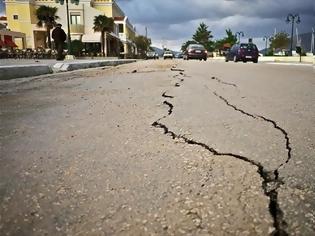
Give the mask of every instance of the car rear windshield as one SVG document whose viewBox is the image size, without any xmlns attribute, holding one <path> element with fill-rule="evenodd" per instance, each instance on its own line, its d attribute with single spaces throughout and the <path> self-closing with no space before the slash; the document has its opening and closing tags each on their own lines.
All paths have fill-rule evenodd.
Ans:
<svg viewBox="0 0 315 236">
<path fill-rule="evenodd" d="M 257 50 L 257 48 L 255 44 L 242 44 L 241 43 L 240 48 L 245 49 Z"/>
<path fill-rule="evenodd" d="M 190 47 L 191 49 L 204 50 L 204 46 L 200 45 L 194 45 Z"/>
</svg>

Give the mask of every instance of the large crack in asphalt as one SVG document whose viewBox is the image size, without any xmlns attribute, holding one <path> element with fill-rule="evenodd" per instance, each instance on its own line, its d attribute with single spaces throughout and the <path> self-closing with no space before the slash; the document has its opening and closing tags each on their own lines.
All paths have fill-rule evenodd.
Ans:
<svg viewBox="0 0 315 236">
<path fill-rule="evenodd" d="M 165 94 L 168 92 L 165 91 L 162 95 L 162 97 L 167 98 L 174 98 L 174 96 L 169 95 Z"/>
<path fill-rule="evenodd" d="M 281 132 L 284 137 L 285 141 L 285 144 L 287 152 L 287 156 L 286 161 L 280 164 L 276 169 L 277 171 L 282 167 L 289 162 L 292 156 L 291 154 L 292 148 L 291 149 L 290 139 L 288 134 L 285 129 L 281 128 L 277 123 L 276 121 L 269 119 L 261 115 L 257 115 L 251 114 L 239 108 L 235 105 L 231 104 L 227 99 L 220 95 L 215 92 L 212 93 L 221 100 L 228 106 L 241 113 L 247 116 L 257 120 L 260 119 L 268 123 L 272 124 L 274 128 Z"/>
<path fill-rule="evenodd" d="M 203 148 L 208 151 L 215 156 L 229 156 L 248 163 L 253 166 L 257 168 L 257 172 L 262 179 L 262 188 L 264 193 L 269 199 L 269 211 L 273 219 L 273 225 L 275 230 L 270 234 L 276 236 L 287 236 L 288 234 L 286 231 L 287 224 L 284 219 L 284 215 L 279 205 L 278 200 L 278 194 L 277 189 L 284 183 L 280 180 L 279 175 L 278 168 L 274 171 L 267 171 L 265 167 L 259 162 L 252 160 L 245 156 L 227 152 L 220 152 L 206 144 L 186 137 L 183 135 L 177 134 L 173 131 L 169 129 L 166 125 L 160 122 L 163 119 L 167 117 L 167 116 L 164 116 L 152 123 L 153 127 L 163 130 L 165 135 L 169 135 L 173 140 L 177 139 L 186 143 L 190 145 L 195 145 Z M 268 122 L 273 123 L 274 127 L 283 131 L 286 133 L 284 129 L 280 128 L 274 121 L 268 119 L 261 116 L 255 116 L 239 109 L 235 106 L 235 110 L 240 112 L 253 118 L 257 119 L 258 117 Z M 163 103 L 169 107 L 168 116 L 169 116 L 173 113 L 174 105 L 168 101 L 165 100 Z M 184 72 L 184 70 L 172 67 L 170 71 L 177 71 Z M 287 140 L 287 144 L 290 148 L 290 142 L 288 137 L 286 134 Z M 166 92 L 162 93 L 162 97 L 165 97 Z M 226 103 L 230 104 L 225 98 Z M 291 154 L 291 147 L 289 152 Z M 174 98 L 171 95 L 170 98 Z"/>
<path fill-rule="evenodd" d="M 218 78 L 213 76 L 212 78 L 211 76 L 211 79 L 216 80 L 220 83 L 223 84 L 232 86 L 236 88 L 237 88 L 237 85 L 233 83 L 229 83 L 221 80 L 221 79 Z"/>
</svg>

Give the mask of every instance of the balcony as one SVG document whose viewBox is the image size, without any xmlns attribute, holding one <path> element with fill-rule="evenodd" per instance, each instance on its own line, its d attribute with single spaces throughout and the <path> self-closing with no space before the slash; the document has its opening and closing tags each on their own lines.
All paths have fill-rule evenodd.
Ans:
<svg viewBox="0 0 315 236">
<path fill-rule="evenodd" d="M 78 24 L 71 24 L 70 27 L 70 32 L 73 34 L 84 34 L 84 25 Z"/>
<path fill-rule="evenodd" d="M 121 40 L 125 40 L 126 42 L 127 38 L 127 37 L 125 33 L 119 33 L 119 37 Z"/>
</svg>

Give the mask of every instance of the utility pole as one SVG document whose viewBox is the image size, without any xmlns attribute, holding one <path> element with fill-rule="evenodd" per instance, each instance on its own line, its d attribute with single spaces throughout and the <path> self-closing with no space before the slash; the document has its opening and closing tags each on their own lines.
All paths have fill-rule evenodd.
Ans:
<svg viewBox="0 0 315 236">
<path fill-rule="evenodd" d="M 292 56 L 293 44 L 293 35 L 294 27 L 294 23 L 299 24 L 300 22 L 300 18 L 299 14 L 294 14 L 290 13 L 287 15 L 286 22 L 288 23 L 292 22 L 291 35 L 290 51 L 290 56 Z"/>
<path fill-rule="evenodd" d="M 148 35 L 148 31 L 146 26 L 145 28 L 145 35 L 146 39 Z"/>
</svg>

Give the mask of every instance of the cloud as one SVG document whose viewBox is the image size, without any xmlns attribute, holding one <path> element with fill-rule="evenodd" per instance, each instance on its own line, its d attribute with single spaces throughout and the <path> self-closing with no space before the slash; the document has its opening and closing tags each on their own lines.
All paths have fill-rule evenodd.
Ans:
<svg viewBox="0 0 315 236">
<path fill-rule="evenodd" d="M 213 34 L 214 38 L 222 38 L 225 34 L 225 29 L 231 28 L 233 32 L 239 31 L 243 31 L 246 37 L 262 37 L 265 35 L 270 35 L 274 32 L 275 28 L 279 31 L 285 31 L 290 32 L 290 25 L 285 23 L 285 19 L 288 13 L 299 13 L 301 17 L 301 22 L 298 26 L 299 32 L 310 32 L 311 28 L 315 26 L 315 0 L 215 0 L 149 0 L 117 0 L 118 3 L 131 20 L 136 25 L 138 33 L 143 34 L 145 26 L 148 28 L 149 35 L 154 43 L 161 45 L 164 42 L 169 42 L 175 49 L 179 49 L 181 44 L 185 41 L 191 38 L 200 22 L 205 22 L 209 27 Z"/>
</svg>

